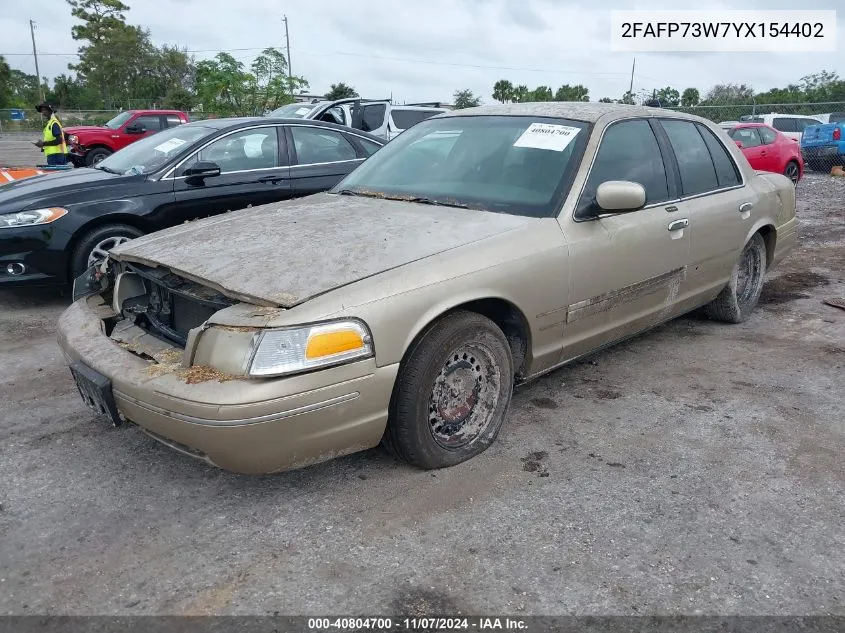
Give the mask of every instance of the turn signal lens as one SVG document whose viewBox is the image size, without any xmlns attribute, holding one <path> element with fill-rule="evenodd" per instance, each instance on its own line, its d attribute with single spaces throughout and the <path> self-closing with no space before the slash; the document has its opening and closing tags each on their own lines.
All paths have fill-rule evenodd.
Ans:
<svg viewBox="0 0 845 633">
<path fill-rule="evenodd" d="M 321 368 L 374 356 L 371 336 L 365 325 L 357 320 L 349 319 L 332 322 L 279 329 L 269 329 L 262 332 L 257 336 L 249 366 L 249 375 L 259 377 L 278 376 Z"/>
<path fill-rule="evenodd" d="M 360 349 L 365 347 L 365 342 L 360 332 L 352 330 L 340 330 L 324 332 L 312 333 L 308 340 L 306 348 L 306 358 L 310 360 L 321 358 Z"/>
</svg>

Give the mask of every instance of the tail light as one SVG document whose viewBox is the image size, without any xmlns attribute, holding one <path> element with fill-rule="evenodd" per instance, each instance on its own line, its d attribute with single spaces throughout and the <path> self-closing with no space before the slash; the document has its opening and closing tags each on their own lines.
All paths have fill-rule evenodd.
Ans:
<svg viewBox="0 0 845 633">
<path fill-rule="evenodd" d="M 833 140 L 837 140 L 837 141 L 841 139 L 841 128 L 838 127 L 833 130 Z"/>
</svg>

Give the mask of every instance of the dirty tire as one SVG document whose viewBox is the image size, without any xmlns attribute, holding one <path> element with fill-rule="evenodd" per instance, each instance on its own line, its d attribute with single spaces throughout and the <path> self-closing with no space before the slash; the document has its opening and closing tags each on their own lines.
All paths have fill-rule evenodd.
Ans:
<svg viewBox="0 0 845 633">
<path fill-rule="evenodd" d="M 113 153 L 105 148 L 93 148 L 85 154 L 85 165 L 90 167 L 97 164 Z"/>
<path fill-rule="evenodd" d="M 384 446 L 401 459 L 422 469 L 434 469 L 448 467 L 465 461 L 486 450 L 495 440 L 508 410 L 513 389 L 514 373 L 513 359 L 507 339 L 499 327 L 486 317 L 468 311 L 456 311 L 442 318 L 427 328 L 411 347 L 402 362 L 391 402 L 390 417 L 383 441 Z"/>
<path fill-rule="evenodd" d="M 762 236 L 758 232 L 748 242 L 741 253 L 739 262 L 735 265 L 729 283 L 713 301 L 704 307 L 705 314 L 712 319 L 729 323 L 741 323 L 749 317 L 757 303 L 762 290 L 766 269 L 766 247 Z"/>
<path fill-rule="evenodd" d="M 800 167 L 797 161 L 792 160 L 787 163 L 784 171 L 784 175 L 792 180 L 793 184 L 797 184 L 800 177 Z"/>
<path fill-rule="evenodd" d="M 72 254 L 69 273 L 71 282 L 88 269 L 88 260 L 95 248 L 99 245 L 110 240 L 123 238 L 134 239 L 143 235 L 142 231 L 132 226 L 123 224 L 111 224 L 98 227 L 85 234 L 77 244 Z"/>
</svg>

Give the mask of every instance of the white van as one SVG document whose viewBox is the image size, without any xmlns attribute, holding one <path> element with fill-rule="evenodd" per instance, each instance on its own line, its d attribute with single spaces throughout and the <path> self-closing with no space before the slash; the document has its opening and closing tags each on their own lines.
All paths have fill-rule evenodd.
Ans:
<svg viewBox="0 0 845 633">
<path fill-rule="evenodd" d="M 363 100 L 359 98 L 349 98 L 335 101 L 320 101 L 313 103 L 296 103 L 287 105 L 271 112 L 266 116 L 274 118 L 298 118 L 327 121 L 361 130 L 389 140 L 415 124 L 430 117 L 447 111 L 447 108 L 413 105 L 393 106 L 389 100 Z"/>
<path fill-rule="evenodd" d="M 774 113 L 751 115 L 741 117 L 742 122 L 759 122 L 764 123 L 783 133 L 787 137 L 800 141 L 805 128 L 813 125 L 817 125 L 822 123 L 819 117 L 803 115 Z"/>
</svg>

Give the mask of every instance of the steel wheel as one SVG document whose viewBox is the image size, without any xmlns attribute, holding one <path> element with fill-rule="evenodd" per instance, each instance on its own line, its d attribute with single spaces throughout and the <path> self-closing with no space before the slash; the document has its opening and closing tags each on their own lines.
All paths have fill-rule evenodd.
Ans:
<svg viewBox="0 0 845 633">
<path fill-rule="evenodd" d="M 443 449 L 455 449 L 469 445 L 488 427 L 493 418 L 501 388 L 501 373 L 491 351 L 485 347 L 476 343 L 460 347 L 450 355 L 434 382 L 429 401 L 429 424 L 433 439 Z"/>
<path fill-rule="evenodd" d="M 89 267 L 103 261 L 106 257 L 109 251 L 130 240 L 130 237 L 120 236 L 110 236 L 98 242 L 89 253 L 87 261 L 87 266 Z"/>
</svg>

